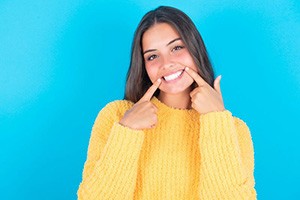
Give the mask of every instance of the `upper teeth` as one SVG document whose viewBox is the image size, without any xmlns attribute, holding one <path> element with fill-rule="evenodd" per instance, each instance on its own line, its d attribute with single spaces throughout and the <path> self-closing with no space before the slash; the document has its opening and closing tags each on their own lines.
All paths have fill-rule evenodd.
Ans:
<svg viewBox="0 0 300 200">
<path fill-rule="evenodd" d="M 175 79 L 179 77 L 183 71 L 181 70 L 182 71 L 177 71 L 176 73 L 166 76 L 164 76 L 164 78 L 166 81 L 170 81 Z"/>
</svg>

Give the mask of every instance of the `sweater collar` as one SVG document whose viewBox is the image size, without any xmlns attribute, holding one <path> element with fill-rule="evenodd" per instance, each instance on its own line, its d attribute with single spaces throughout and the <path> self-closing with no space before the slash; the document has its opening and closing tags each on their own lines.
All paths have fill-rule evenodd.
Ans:
<svg viewBox="0 0 300 200">
<path fill-rule="evenodd" d="M 153 96 L 151 100 L 151 101 L 158 109 L 160 111 L 166 112 L 172 114 L 187 114 L 194 115 L 199 113 L 196 110 L 192 109 L 182 109 L 171 107 L 167 105 L 160 101 L 157 97 Z"/>
</svg>

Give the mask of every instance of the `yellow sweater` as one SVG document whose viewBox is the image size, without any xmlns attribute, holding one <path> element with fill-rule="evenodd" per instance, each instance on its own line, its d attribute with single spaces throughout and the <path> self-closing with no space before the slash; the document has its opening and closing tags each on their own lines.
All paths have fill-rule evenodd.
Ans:
<svg viewBox="0 0 300 200">
<path fill-rule="evenodd" d="M 146 200 L 212 200 L 216 199 L 225 200 L 231 200 L 256 199 L 256 192 L 254 188 L 254 155 L 251 137 L 248 127 L 241 119 L 232 116 L 231 112 L 227 110 L 220 112 L 213 112 L 201 115 L 194 110 L 181 110 L 168 107 L 153 96 L 151 101 L 158 107 L 158 123 L 153 129 L 141 130 L 133 130 L 123 126 L 118 123 L 126 111 L 132 107 L 133 103 L 123 100 L 111 102 L 100 111 L 93 127 L 89 145 L 87 159 L 85 163 L 82 181 L 77 192 L 79 200 Z"/>
</svg>

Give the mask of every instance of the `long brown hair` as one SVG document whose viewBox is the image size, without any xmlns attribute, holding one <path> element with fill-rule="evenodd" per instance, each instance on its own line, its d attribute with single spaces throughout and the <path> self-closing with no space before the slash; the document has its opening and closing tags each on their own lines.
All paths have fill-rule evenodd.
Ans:
<svg viewBox="0 0 300 200">
<path fill-rule="evenodd" d="M 134 37 L 132 44 L 130 66 L 127 75 L 125 93 L 124 99 L 129 100 L 135 103 L 140 100 L 140 99 L 152 84 L 152 83 L 146 71 L 145 66 L 144 59 L 142 53 L 142 38 L 144 33 L 152 26 L 157 23 L 167 23 L 173 27 L 178 32 L 191 55 L 197 67 L 198 67 L 200 76 L 209 84 L 213 86 L 214 77 L 214 73 L 208 55 L 207 51 L 201 36 L 191 19 L 183 12 L 175 8 L 166 6 L 161 6 L 145 14 L 139 24 L 135 32 Z M 160 93 L 158 89 L 154 95 L 156 96 Z"/>
</svg>

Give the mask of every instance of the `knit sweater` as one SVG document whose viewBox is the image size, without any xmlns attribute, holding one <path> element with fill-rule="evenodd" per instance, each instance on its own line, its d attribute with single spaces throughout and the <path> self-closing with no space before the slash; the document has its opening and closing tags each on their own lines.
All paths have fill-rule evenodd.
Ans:
<svg viewBox="0 0 300 200">
<path fill-rule="evenodd" d="M 172 108 L 159 101 L 155 96 L 150 100 L 157 108 L 158 123 L 153 129 L 135 130 L 123 126 L 118 123 L 126 111 L 134 105 L 131 101 L 120 100 L 109 103 L 100 111 L 93 126 L 88 149 L 87 159 L 84 166 L 83 175 L 77 194 L 79 200 L 160 200 L 213 200 L 217 199 L 230 200 L 256 199 L 255 183 L 253 174 L 254 166 L 254 154 L 252 141 L 249 129 L 244 121 L 232 115 L 229 110 L 200 114 L 194 109 L 189 110 Z"/>
</svg>

